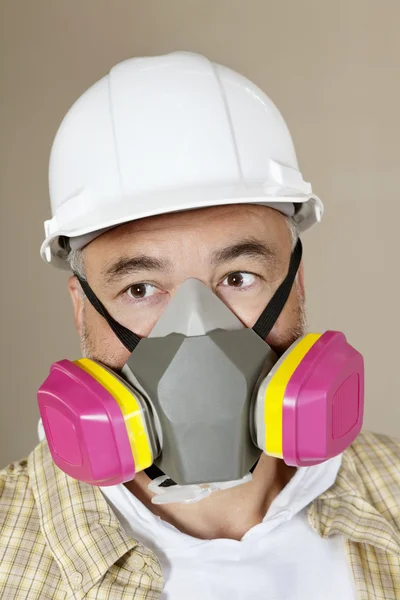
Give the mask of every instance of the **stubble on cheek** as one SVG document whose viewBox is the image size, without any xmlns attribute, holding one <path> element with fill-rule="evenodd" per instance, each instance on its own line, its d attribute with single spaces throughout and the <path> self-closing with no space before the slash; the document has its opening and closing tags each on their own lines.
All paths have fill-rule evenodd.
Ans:
<svg viewBox="0 0 400 600">
<path fill-rule="evenodd" d="M 300 338 L 306 334 L 308 328 L 306 311 L 304 298 L 297 293 L 295 302 L 285 308 L 285 312 L 277 322 L 271 333 L 271 340 L 267 338 L 272 348 L 279 356 L 283 355 L 290 346 Z"/>
<path fill-rule="evenodd" d="M 307 318 L 304 301 L 300 299 L 299 303 L 295 309 L 295 324 L 288 333 L 287 348 L 301 337 L 305 335 L 307 331 L 308 326 L 307 322 Z"/>
<path fill-rule="evenodd" d="M 86 311 L 86 301 L 82 307 L 81 320 L 82 326 L 80 338 L 80 342 L 81 352 L 83 357 L 98 361 L 111 368 L 118 371 L 124 366 L 129 355 L 129 351 L 121 344 L 106 322 L 103 327 L 96 326 L 96 322 L 91 320 Z"/>
</svg>

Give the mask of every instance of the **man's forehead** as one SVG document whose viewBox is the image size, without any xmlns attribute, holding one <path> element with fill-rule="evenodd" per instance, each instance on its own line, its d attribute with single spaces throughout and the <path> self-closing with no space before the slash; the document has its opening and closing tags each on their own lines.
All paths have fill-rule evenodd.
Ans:
<svg viewBox="0 0 400 600">
<path fill-rule="evenodd" d="M 172 230 L 182 229 L 187 232 L 207 227 L 208 232 L 214 230 L 224 236 L 234 229 L 256 228 L 261 232 L 271 231 L 285 221 L 284 217 L 275 210 L 269 207 L 256 205 L 236 204 L 214 207 L 209 207 L 165 214 L 152 216 L 120 225 L 100 236 L 104 242 L 111 239 L 114 243 L 118 237 L 121 241 L 131 239 L 132 234 L 145 237 L 150 234 L 170 234 Z"/>
<path fill-rule="evenodd" d="M 209 209 L 203 209 L 153 217 L 125 224 L 105 233 L 87 247 L 87 257 L 105 281 L 111 282 L 131 274 L 146 271 L 159 271 L 170 272 L 183 262 L 192 261 L 192 266 L 197 262 L 216 267 L 243 257 L 276 265 L 282 248 L 289 246 L 289 232 L 283 216 L 271 208 L 255 206 L 226 206 Z"/>
</svg>

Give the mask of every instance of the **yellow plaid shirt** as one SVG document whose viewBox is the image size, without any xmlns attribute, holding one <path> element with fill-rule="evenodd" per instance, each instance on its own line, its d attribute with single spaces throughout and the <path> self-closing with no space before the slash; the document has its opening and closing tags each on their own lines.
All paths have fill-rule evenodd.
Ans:
<svg viewBox="0 0 400 600">
<path fill-rule="evenodd" d="M 12 464 L 0 472 L 0 600 L 65 600 L 69 599 L 108 600 L 157 600 L 164 586 L 160 564 L 154 554 L 126 534 L 99 489 L 79 482 L 67 476 L 54 465 L 47 444 L 43 440 L 27 459 Z M 335 484 L 308 506 L 309 525 L 323 538 L 340 533 L 345 538 L 347 554 L 360 600 L 400 600 L 400 443 L 380 435 L 363 432 L 345 453 Z"/>
</svg>

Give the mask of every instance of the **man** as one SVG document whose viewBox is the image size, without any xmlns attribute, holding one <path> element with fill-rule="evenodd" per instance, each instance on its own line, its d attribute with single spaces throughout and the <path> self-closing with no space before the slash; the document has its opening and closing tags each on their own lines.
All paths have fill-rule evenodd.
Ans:
<svg viewBox="0 0 400 600">
<path fill-rule="evenodd" d="M 187 598 L 393 599 L 400 598 L 400 444 L 384 436 L 363 433 L 345 450 L 305 466 L 277 457 L 280 453 L 255 451 L 263 446 L 255 432 L 250 441 L 248 412 L 233 435 L 218 427 L 221 410 L 227 423 L 234 411 L 234 388 L 225 399 L 230 380 L 242 382 L 242 365 L 251 370 L 254 359 L 246 360 L 241 343 L 229 363 L 229 347 L 222 353 L 210 342 L 210 331 L 251 336 L 262 315 L 269 314 L 266 342 L 251 340 L 258 348 L 282 359 L 305 333 L 304 282 L 298 235 L 322 217 L 322 205 L 299 172 L 292 142 L 282 117 L 267 96 L 242 76 L 194 54 L 177 53 L 162 57 L 127 60 L 79 98 L 62 123 L 54 144 L 50 164 L 50 187 L 53 217 L 47 224 L 42 256 L 48 261 L 73 270 L 69 285 L 83 356 L 107 367 L 106 374 L 122 385 L 135 373 L 138 399 L 141 367 L 157 378 L 156 363 L 164 357 L 173 376 L 159 381 L 153 418 L 164 409 L 153 432 L 160 445 L 136 476 L 95 480 L 93 468 L 90 475 L 71 477 L 86 459 L 64 411 L 58 436 L 52 437 L 51 423 L 61 418 L 47 402 L 49 396 L 73 405 L 66 384 L 57 392 L 47 383 L 38 395 L 47 435 L 26 460 L 11 465 L 0 473 L 0 587 L 1 599 Z M 210 360 L 201 352 L 199 362 L 165 357 L 168 334 L 179 335 L 182 326 L 184 344 L 189 339 L 210 349 Z M 68 386 L 77 384 L 77 366 L 57 366 L 57 377 L 71 369 Z M 228 445 L 236 450 L 226 456 L 239 457 L 236 477 L 230 476 L 231 461 L 222 458 Z M 194 391 L 177 398 L 161 388 L 188 385 Z M 222 440 L 214 459 L 202 461 L 217 438 Z M 193 438 L 201 426 L 203 445 L 193 454 Z M 198 468 L 222 476 L 206 479 L 192 474 Z M 267 424 L 267 443 L 277 432 Z M 191 435 L 180 435 L 192 418 Z M 97 455 L 109 443 L 101 437 Z M 165 448 L 169 442 L 172 458 L 168 464 Z M 101 470 L 109 450 L 96 463 Z M 358 415 L 348 428 L 355 431 Z M 147 403 L 141 405 L 143 420 Z"/>
</svg>

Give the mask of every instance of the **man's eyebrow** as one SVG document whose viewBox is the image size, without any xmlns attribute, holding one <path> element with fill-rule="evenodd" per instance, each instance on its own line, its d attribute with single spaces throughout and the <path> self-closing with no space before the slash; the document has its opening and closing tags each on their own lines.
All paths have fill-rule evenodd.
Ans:
<svg viewBox="0 0 400 600">
<path fill-rule="evenodd" d="M 133 257 L 123 257 L 103 270 L 103 276 L 108 283 L 114 282 L 126 276 L 145 271 L 166 271 L 172 268 L 172 264 L 170 260 L 152 257 L 145 255 L 140 255 Z M 265 260 L 276 261 L 276 250 L 273 245 L 264 243 L 256 239 L 248 238 L 237 242 L 219 250 L 212 252 L 211 259 L 212 264 L 217 265 L 243 257 L 261 258 Z"/>
<path fill-rule="evenodd" d="M 249 238 L 237 242 L 224 248 L 214 252 L 211 259 L 213 264 L 216 265 L 233 260 L 237 258 L 246 257 L 261 258 L 271 262 L 275 262 L 277 258 L 277 253 L 274 245 L 268 244 L 255 239 Z"/>
<path fill-rule="evenodd" d="M 108 283 L 113 282 L 125 276 L 134 274 L 143 271 L 165 271 L 171 268 L 171 262 L 166 259 L 161 259 L 144 255 L 139 255 L 134 257 L 124 257 L 104 269 L 103 275 Z"/>
</svg>

